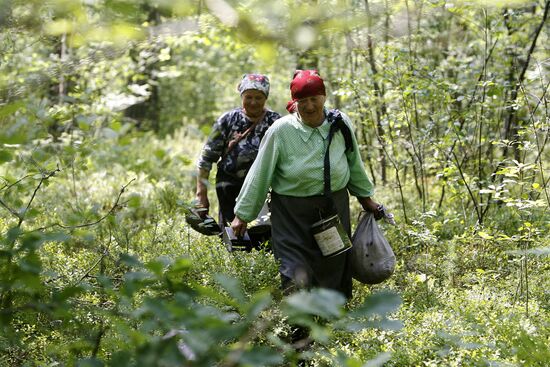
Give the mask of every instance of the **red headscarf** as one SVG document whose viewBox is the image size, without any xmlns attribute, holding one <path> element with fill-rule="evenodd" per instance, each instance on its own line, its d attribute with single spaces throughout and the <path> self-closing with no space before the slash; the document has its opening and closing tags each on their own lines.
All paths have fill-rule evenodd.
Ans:
<svg viewBox="0 0 550 367">
<path fill-rule="evenodd" d="M 318 74 L 317 70 L 296 70 L 293 79 L 290 84 L 290 88 L 292 100 L 287 103 L 287 110 L 292 113 L 292 112 L 296 111 L 296 103 L 299 99 L 319 95 L 326 95 L 323 79 Z"/>
</svg>

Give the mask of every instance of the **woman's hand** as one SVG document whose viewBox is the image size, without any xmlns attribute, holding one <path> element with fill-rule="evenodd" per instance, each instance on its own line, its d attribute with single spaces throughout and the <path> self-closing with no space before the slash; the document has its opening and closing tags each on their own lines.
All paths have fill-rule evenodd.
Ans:
<svg viewBox="0 0 550 367">
<path fill-rule="evenodd" d="M 209 208 L 209 203 L 208 196 L 206 191 L 203 192 L 197 192 L 196 197 L 196 205 L 195 203 L 196 208 L 199 208 L 204 209 L 199 212 L 200 217 L 204 219 L 204 217 L 208 214 Z"/>
<path fill-rule="evenodd" d="M 237 216 L 236 215 L 233 221 L 232 220 L 231 227 L 232 229 L 234 234 L 238 237 L 243 237 L 246 232 L 248 223 L 241 219 Z"/>
<path fill-rule="evenodd" d="M 210 204 L 209 203 L 208 194 L 208 190 L 206 184 L 208 182 L 209 172 L 203 169 L 199 169 L 197 177 L 196 188 L 196 201 L 195 206 L 198 208 L 202 208 L 199 215 L 204 219 L 208 213 Z"/>
<path fill-rule="evenodd" d="M 376 202 L 370 197 L 367 197 L 363 198 L 358 198 L 359 201 L 365 211 L 368 211 L 373 213 L 376 220 L 378 220 L 382 218 L 384 214 L 380 209 L 382 206 Z"/>
</svg>

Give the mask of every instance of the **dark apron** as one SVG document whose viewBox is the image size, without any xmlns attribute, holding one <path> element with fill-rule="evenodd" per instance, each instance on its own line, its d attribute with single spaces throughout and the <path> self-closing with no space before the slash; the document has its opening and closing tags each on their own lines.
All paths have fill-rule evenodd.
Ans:
<svg viewBox="0 0 550 367">
<path fill-rule="evenodd" d="M 308 197 L 297 197 L 282 195 L 272 192 L 271 212 L 272 230 L 272 240 L 274 255 L 280 263 L 279 270 L 281 275 L 282 285 L 286 293 L 291 292 L 295 287 L 300 288 L 322 287 L 338 291 L 349 299 L 352 294 L 352 280 L 348 257 L 350 256 L 351 250 L 332 257 L 324 257 L 315 241 L 311 231 L 311 226 L 321 219 L 319 212 L 326 206 L 326 200 L 323 195 Z M 333 193 L 333 199 L 341 221 L 348 234 L 351 235 L 348 189 L 343 189 Z"/>
</svg>

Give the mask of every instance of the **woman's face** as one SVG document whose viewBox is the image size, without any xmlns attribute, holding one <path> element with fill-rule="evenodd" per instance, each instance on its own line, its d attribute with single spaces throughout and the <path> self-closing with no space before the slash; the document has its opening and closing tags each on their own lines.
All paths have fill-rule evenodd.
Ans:
<svg viewBox="0 0 550 367">
<path fill-rule="evenodd" d="M 322 95 L 313 96 L 304 98 L 297 101 L 297 108 L 300 116 L 303 122 L 309 126 L 314 127 L 321 125 L 325 118 L 323 109 L 326 98 L 326 96 Z"/>
<path fill-rule="evenodd" d="M 264 108 L 267 98 L 264 93 L 258 90 L 246 90 L 241 94 L 242 102 L 242 106 L 246 112 L 247 116 L 254 118 L 255 117 L 259 117 L 263 112 Z"/>
</svg>

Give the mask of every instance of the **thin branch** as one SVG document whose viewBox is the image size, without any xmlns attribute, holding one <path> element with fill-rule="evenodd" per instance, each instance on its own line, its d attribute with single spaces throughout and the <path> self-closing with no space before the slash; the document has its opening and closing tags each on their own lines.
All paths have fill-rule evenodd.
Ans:
<svg viewBox="0 0 550 367">
<path fill-rule="evenodd" d="M 19 54 L 37 44 L 41 42 L 47 41 L 47 38 L 41 36 L 36 40 L 27 44 L 24 45 L 20 48 L 16 50 L 15 49 L 10 51 L 5 50 L 2 50 L 2 53 L 6 56 Z M 8 26 L 8 27 L 12 28 L 9 26 Z"/>
<path fill-rule="evenodd" d="M 83 228 L 93 226 L 99 223 L 104 220 L 110 215 L 118 208 L 120 199 L 122 195 L 126 189 L 132 182 L 136 180 L 136 178 L 134 178 L 127 183 L 127 184 L 122 187 L 113 205 L 110 209 L 106 214 L 95 221 L 73 226 L 68 226 L 61 223 L 55 223 L 42 227 L 34 229 L 24 233 L 29 233 L 39 231 L 41 231 L 55 227 L 59 227 L 65 229 L 72 229 Z"/>
<path fill-rule="evenodd" d="M 0 188 L 0 191 L 4 190 L 8 190 L 10 189 L 24 180 L 35 175 L 37 173 L 32 173 L 26 175 L 22 177 L 16 181 L 10 184 L 7 184 Z M 2 206 L 6 209 L 14 216 L 19 220 L 21 220 L 22 215 L 15 210 L 11 208 L 1 199 L 0 200 L 0 205 Z M 8 182 L 7 179 L 6 182 Z"/>
<path fill-rule="evenodd" d="M 477 92 L 479 85 L 486 75 L 487 66 L 492 56 L 494 50 L 499 40 L 498 38 L 497 38 L 486 55 L 483 64 L 473 91 L 467 104 L 464 110 L 468 111 L 475 100 Z M 460 123 L 458 129 L 455 129 L 455 132 L 459 138 L 453 142 L 448 152 L 443 152 L 445 155 L 445 162 L 448 162 L 453 154 L 457 144 L 460 140 L 458 132 L 462 131 L 466 122 L 466 118 L 460 118 Z M 441 208 L 443 201 L 445 190 L 443 189 L 440 197 L 438 207 Z M 446 163 L 444 168 L 448 168 L 448 163 Z"/>
<path fill-rule="evenodd" d="M 532 125 L 534 137 L 537 147 L 538 152 L 535 160 L 535 164 L 539 163 L 538 164 L 543 185 L 542 190 L 545 194 L 549 207 L 550 205 L 550 197 L 548 193 L 547 187 L 547 183 L 544 172 L 544 168 L 541 157 L 545 146 L 547 142 L 548 135 L 547 133 L 546 138 L 542 144 L 539 141 L 537 134 L 537 129 L 535 123 L 534 111 L 530 109 L 523 83 L 521 83 L 520 90 L 522 92 L 527 108 L 529 111 L 529 119 Z M 544 91 L 544 95 L 548 89 L 547 87 Z"/>
<path fill-rule="evenodd" d="M 533 117 L 535 113 L 542 101 L 546 99 L 546 95 L 548 91 L 550 86 L 550 82 L 548 82 L 545 88 L 542 96 L 539 100 L 533 111 L 530 111 L 531 116 L 530 117 L 531 122 L 532 120 L 533 127 L 534 129 L 534 117 Z M 548 141 L 549 135 L 548 130 L 544 141 L 541 146 L 538 146 L 539 150 L 536 158 L 535 159 L 537 162 L 540 158 Z M 522 87 L 522 91 L 525 93 L 524 89 Z M 538 138 L 537 140 L 537 145 L 538 143 Z"/>
<path fill-rule="evenodd" d="M 262 335 L 264 331 L 268 328 L 272 326 L 272 324 L 262 319 L 260 319 L 256 327 L 251 327 L 234 345 L 237 347 L 234 349 L 221 361 L 220 366 L 223 367 L 231 367 L 238 366 L 241 358 L 243 354 L 246 350 L 249 345 L 258 335 Z M 308 336 L 308 343 L 310 340 Z"/>
<path fill-rule="evenodd" d="M 25 214 L 29 209 L 38 191 L 42 185 L 44 181 L 45 181 L 54 176 L 56 173 L 61 171 L 58 166 L 55 170 L 47 172 L 47 170 L 45 174 L 43 173 L 39 183 L 33 192 L 33 193 L 26 207 L 19 217 L 19 222 L 18 220 L 17 228 L 20 228 L 25 218 Z"/>
<path fill-rule="evenodd" d="M 24 176 L 13 183 L 8 185 L 6 185 L 1 188 L 0 187 L 0 191 L 4 190 L 8 190 L 12 187 L 16 185 L 25 179 L 31 177 L 35 175 L 35 173 L 31 173 L 33 174 L 29 174 L 25 176 Z"/>
<path fill-rule="evenodd" d="M 97 266 L 99 264 L 100 264 L 109 253 L 109 245 L 111 244 L 112 240 L 111 230 L 109 228 L 109 238 L 108 242 L 106 246 L 103 250 L 100 257 L 99 258 L 91 267 L 83 273 L 75 284 L 74 283 L 75 286 L 81 283 L 83 279 L 87 277 Z M 103 271 L 100 272 L 103 273 Z"/>
<path fill-rule="evenodd" d="M 0 201 L 0 205 L 4 207 L 6 209 L 14 216 L 19 219 L 21 218 L 18 212 L 8 206 L 1 198 Z"/>
<path fill-rule="evenodd" d="M 104 326 L 103 320 L 101 320 L 100 323 L 100 328 L 95 338 L 94 347 L 92 353 L 92 358 L 96 357 L 99 351 L 101 342 L 104 335 L 108 327 Z"/>
<path fill-rule="evenodd" d="M 480 82 L 483 80 L 486 74 L 486 70 L 488 63 L 491 58 L 494 49 L 498 42 L 498 39 L 496 39 L 488 53 L 488 54 L 484 60 L 484 64 L 476 82 L 474 90 L 464 110 L 468 111 L 475 99 Z M 448 160 L 452 155 L 458 141 L 455 140 L 452 145 L 448 153 L 446 153 L 446 160 Z M 465 124 L 466 120 L 465 119 L 461 119 L 458 129 L 456 129 L 456 132 L 460 132 L 463 128 Z"/>
<path fill-rule="evenodd" d="M 467 182 L 463 172 L 461 166 L 455 153 L 454 152 L 452 153 L 456 163 L 456 166 L 464 183 L 466 187 L 470 197 L 474 205 L 474 209 L 475 209 L 478 220 L 481 225 L 482 221 L 482 217 L 479 211 L 479 209 L 477 201 Z"/>
<path fill-rule="evenodd" d="M 80 284 L 84 278 L 86 278 L 101 261 L 108 255 L 108 251 L 107 250 L 103 252 L 98 260 L 82 275 L 81 276 L 75 284 L 76 285 Z"/>
</svg>

